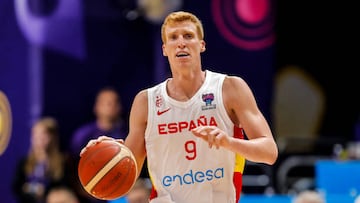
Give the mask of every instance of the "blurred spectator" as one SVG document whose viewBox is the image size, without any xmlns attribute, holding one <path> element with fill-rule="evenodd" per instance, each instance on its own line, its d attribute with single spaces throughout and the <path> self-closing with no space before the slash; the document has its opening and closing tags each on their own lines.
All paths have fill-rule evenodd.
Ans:
<svg viewBox="0 0 360 203">
<path fill-rule="evenodd" d="M 127 133 L 126 129 L 126 125 L 121 116 L 122 110 L 122 105 L 119 93 L 114 88 L 110 87 L 106 87 L 99 90 L 96 96 L 94 104 L 93 111 L 95 116 L 95 120 L 91 122 L 85 124 L 76 129 L 72 137 L 70 150 L 73 155 L 73 161 L 74 165 L 73 169 L 77 175 L 77 170 L 78 162 L 80 157 L 79 155 L 81 150 L 87 143 L 91 139 L 96 138 L 101 135 L 108 135 L 117 138 L 125 139 Z M 89 194 L 84 190 L 81 185 L 78 176 L 76 176 L 76 190 L 79 195 L 80 193 L 81 202 L 87 202 L 91 203 L 102 202 L 107 202 L 105 201 L 96 199 Z"/>
<path fill-rule="evenodd" d="M 325 198 L 318 193 L 318 192 L 311 190 L 305 190 L 301 192 L 294 198 L 293 203 L 325 203 Z"/>
<path fill-rule="evenodd" d="M 122 105 L 119 94 L 116 91 L 116 90 L 110 87 L 107 87 L 100 90 L 97 94 L 94 105 L 93 111 L 95 115 L 95 120 L 84 125 L 79 127 L 75 132 L 72 137 L 71 145 L 71 149 L 72 153 L 78 156 L 81 150 L 87 143 L 90 139 L 94 139 L 101 135 L 107 135 L 112 137 L 117 138 L 125 139 L 127 132 L 125 128 L 125 124 L 122 119 L 121 115 L 122 111 Z"/>
<path fill-rule="evenodd" d="M 75 192 L 69 187 L 65 185 L 57 185 L 50 188 L 46 195 L 46 203 L 80 203 L 80 202 Z"/>
<path fill-rule="evenodd" d="M 360 195 L 359 195 L 355 198 L 354 203 L 360 203 Z"/>
<path fill-rule="evenodd" d="M 149 203 L 149 198 L 151 190 L 151 183 L 149 178 L 140 178 L 142 177 L 138 178 L 136 182 L 129 192 L 124 196 L 120 198 L 113 200 L 109 201 L 109 203 Z"/>
<path fill-rule="evenodd" d="M 354 128 L 355 133 L 354 131 L 355 135 L 355 140 L 356 142 L 360 142 L 360 115 L 355 125 L 355 130 Z"/>
<path fill-rule="evenodd" d="M 127 202 L 130 203 L 148 203 L 149 201 L 149 197 L 151 188 L 149 184 L 150 184 L 147 178 L 138 178 L 136 182 L 132 189 L 130 191 L 126 196 Z"/>
<path fill-rule="evenodd" d="M 28 154 L 21 159 L 18 163 L 13 181 L 13 191 L 19 203 L 41 203 L 45 202 L 45 191 L 53 184 L 62 182 L 66 183 L 69 179 L 66 175 L 66 156 L 60 151 L 59 140 L 59 131 L 57 122 L 54 118 L 48 117 L 44 117 L 35 122 L 31 129 L 30 144 L 30 148 Z"/>
</svg>

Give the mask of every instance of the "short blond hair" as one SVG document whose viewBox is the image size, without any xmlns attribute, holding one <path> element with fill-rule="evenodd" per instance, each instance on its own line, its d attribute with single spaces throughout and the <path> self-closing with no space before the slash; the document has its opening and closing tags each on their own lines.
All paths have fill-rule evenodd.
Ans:
<svg viewBox="0 0 360 203">
<path fill-rule="evenodd" d="M 195 24 L 197 30 L 197 34 L 199 39 L 202 40 L 204 39 L 204 32 L 202 23 L 199 19 L 198 17 L 197 17 L 193 14 L 189 12 L 181 11 L 176 11 L 178 12 L 173 12 L 168 15 L 165 19 L 163 23 L 161 28 L 161 32 L 162 42 L 165 43 L 166 41 L 165 30 L 167 26 L 179 22 L 189 21 Z"/>
</svg>

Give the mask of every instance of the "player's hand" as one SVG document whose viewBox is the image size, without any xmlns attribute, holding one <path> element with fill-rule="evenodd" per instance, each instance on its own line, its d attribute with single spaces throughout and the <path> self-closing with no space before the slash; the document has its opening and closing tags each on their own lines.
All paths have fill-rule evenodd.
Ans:
<svg viewBox="0 0 360 203">
<path fill-rule="evenodd" d="M 192 133 L 196 136 L 208 142 L 210 148 L 213 148 L 211 147 L 215 146 L 217 150 L 218 148 L 219 150 L 220 146 L 225 147 L 228 145 L 229 141 L 229 137 L 225 132 L 218 128 L 214 126 L 200 126 L 192 130 Z"/>
<path fill-rule="evenodd" d="M 122 144 L 124 143 L 124 140 L 122 139 L 115 139 L 111 137 L 107 136 L 106 136 L 102 135 L 104 136 L 100 136 L 96 139 L 93 139 L 89 140 L 89 141 L 86 146 L 82 149 L 80 153 L 80 158 L 89 147 L 94 145 L 102 141 L 107 140 L 111 140 L 116 141 Z"/>
</svg>

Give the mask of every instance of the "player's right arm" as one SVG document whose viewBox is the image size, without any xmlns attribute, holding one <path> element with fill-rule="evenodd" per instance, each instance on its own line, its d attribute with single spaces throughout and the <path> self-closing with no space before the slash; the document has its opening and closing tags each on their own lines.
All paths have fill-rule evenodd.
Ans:
<svg viewBox="0 0 360 203">
<path fill-rule="evenodd" d="M 148 113 L 148 100 L 147 91 L 143 90 L 136 95 L 133 102 L 130 113 L 129 122 L 129 134 L 125 140 L 125 144 L 133 153 L 136 159 L 138 168 L 138 175 L 139 175 L 143 166 L 146 157 L 145 140 L 145 131 L 147 123 Z"/>
</svg>

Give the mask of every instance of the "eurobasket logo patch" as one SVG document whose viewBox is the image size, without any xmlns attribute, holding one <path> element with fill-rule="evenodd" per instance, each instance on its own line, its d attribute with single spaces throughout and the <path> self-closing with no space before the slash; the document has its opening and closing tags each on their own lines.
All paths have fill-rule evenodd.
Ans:
<svg viewBox="0 0 360 203">
<path fill-rule="evenodd" d="M 203 94 L 202 96 L 202 100 L 206 103 L 204 104 L 206 105 L 202 106 L 202 110 L 216 109 L 214 108 L 216 108 L 216 104 L 212 104 L 212 103 L 214 100 L 214 94 L 212 93 L 206 93 L 208 94 Z"/>
</svg>

